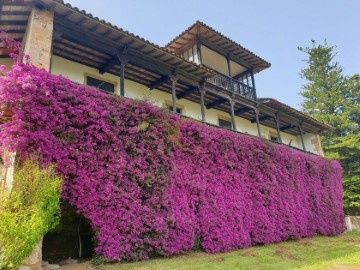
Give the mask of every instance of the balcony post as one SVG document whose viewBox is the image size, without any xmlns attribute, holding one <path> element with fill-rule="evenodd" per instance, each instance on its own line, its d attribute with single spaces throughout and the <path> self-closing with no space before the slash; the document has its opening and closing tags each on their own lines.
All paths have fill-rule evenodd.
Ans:
<svg viewBox="0 0 360 270">
<path fill-rule="evenodd" d="M 299 124 L 298 129 L 300 133 L 302 145 L 304 151 L 306 151 L 306 149 L 304 141 L 303 134 L 302 123 L 300 123 L 300 126 Z"/>
<path fill-rule="evenodd" d="M 178 81 L 178 77 L 177 79 L 176 75 L 170 75 L 169 77 L 172 83 L 172 112 L 175 113 L 176 113 L 176 99 L 177 101 L 176 92 L 176 82 Z"/>
<path fill-rule="evenodd" d="M 254 110 L 256 118 L 256 123 L 258 132 L 258 136 L 261 137 L 260 121 L 259 120 L 259 112 L 258 108 L 255 108 Z"/>
<path fill-rule="evenodd" d="M 121 53 L 117 55 L 118 58 L 120 62 L 120 96 L 125 96 L 125 69 L 127 62 L 128 64 L 129 59 L 128 57 L 125 51 L 125 53 Z"/>
<path fill-rule="evenodd" d="M 204 99 L 206 90 L 205 92 L 203 85 L 201 85 L 200 92 L 200 96 L 201 112 L 201 118 L 203 123 L 207 122 L 206 121 L 206 117 L 205 104 Z"/>
<path fill-rule="evenodd" d="M 227 55 L 226 58 L 228 70 L 228 77 L 230 78 L 229 80 L 230 86 L 230 90 L 234 91 L 234 86 L 232 80 L 231 72 L 230 57 L 231 56 Z"/>
<path fill-rule="evenodd" d="M 200 38 L 197 34 L 197 52 L 198 56 L 199 64 L 202 64 L 202 60 L 201 49 L 201 43 Z"/>
<path fill-rule="evenodd" d="M 226 58 L 228 70 L 228 75 L 231 79 L 231 76 L 232 78 L 231 73 L 230 58 L 230 57 L 231 56 L 227 55 Z"/>
<path fill-rule="evenodd" d="M 252 86 L 254 93 L 254 97 L 255 101 L 257 100 L 257 96 L 256 92 L 255 81 L 253 72 L 251 69 L 250 74 L 251 74 Z"/>
<path fill-rule="evenodd" d="M 124 97 L 125 95 L 125 65 L 126 65 L 122 60 L 120 63 L 120 95 Z"/>
<path fill-rule="evenodd" d="M 235 116 L 234 109 L 235 101 L 231 99 L 229 100 L 230 106 L 231 121 L 232 123 L 232 128 L 235 132 L 237 130 L 236 125 Z"/>
<path fill-rule="evenodd" d="M 282 143 L 281 133 L 280 133 L 279 118 L 279 114 L 278 111 L 275 115 L 274 119 L 275 119 L 277 133 L 279 142 Z"/>
</svg>

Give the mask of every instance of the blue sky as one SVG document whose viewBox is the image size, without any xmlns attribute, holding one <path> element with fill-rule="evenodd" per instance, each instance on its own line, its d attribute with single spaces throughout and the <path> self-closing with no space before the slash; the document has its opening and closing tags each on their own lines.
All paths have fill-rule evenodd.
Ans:
<svg viewBox="0 0 360 270">
<path fill-rule="evenodd" d="M 360 72 L 360 1 L 356 0 L 271 0 L 253 0 L 249 1 L 237 0 L 184 0 L 180 1 L 166 0 L 104 0 L 100 1 L 78 0 L 65 0 L 65 1 L 98 17 L 162 46 L 183 31 L 197 20 L 202 21 L 273 64 L 270 68 L 256 75 L 255 80 L 259 97 L 273 97 L 295 108 L 300 108 L 301 98 L 298 94 L 304 82 L 299 75 L 300 69 L 306 66 L 302 60 L 307 56 L 297 50 L 297 46 L 310 46 L 311 39 L 322 42 L 326 39 L 330 45 L 336 45 L 338 53 L 336 60 L 343 66 L 345 75 L 352 75 Z"/>
</svg>

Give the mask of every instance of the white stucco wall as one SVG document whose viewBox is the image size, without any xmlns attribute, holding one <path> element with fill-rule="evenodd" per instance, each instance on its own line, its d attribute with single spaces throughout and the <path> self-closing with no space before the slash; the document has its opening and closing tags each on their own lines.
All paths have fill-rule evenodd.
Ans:
<svg viewBox="0 0 360 270">
<path fill-rule="evenodd" d="M 54 55 L 52 58 L 50 70 L 52 74 L 65 76 L 75 82 L 82 84 L 85 82 L 85 76 L 88 75 L 96 78 L 114 83 L 116 88 L 115 93 L 120 94 L 119 77 L 108 73 L 100 74 L 97 69 L 76 63 Z M 146 99 L 161 107 L 165 107 L 172 104 L 171 94 L 160 91 L 155 89 L 151 91 L 145 86 L 129 80 L 126 80 L 125 85 L 125 96 L 130 98 L 139 99 Z M 185 99 L 177 100 L 177 106 L 181 107 L 184 115 L 199 120 L 201 119 L 201 112 L 200 105 L 191 101 Z M 236 116 L 236 126 L 238 131 L 254 135 L 258 134 L 256 125 L 245 119 Z M 214 109 L 206 110 L 206 122 L 217 125 L 219 118 L 230 120 L 230 116 L 228 113 Z M 282 132 L 281 133 L 283 143 L 301 149 L 302 147 L 300 136 L 295 136 Z M 315 149 L 315 145 L 311 142 L 317 137 L 313 134 L 305 134 L 304 137 L 306 148 L 306 150 L 319 154 Z M 262 138 L 270 139 L 271 134 L 276 135 L 276 130 L 265 126 L 261 125 Z M 11 59 L 0 59 L 0 64 L 4 64 L 10 68 L 12 63 Z"/>
<path fill-rule="evenodd" d="M 114 83 L 116 88 L 115 92 L 120 93 L 119 77 L 108 73 L 100 74 L 97 69 L 83 65 L 61 58 L 57 56 L 53 56 L 52 60 L 51 71 L 53 74 L 66 76 L 75 82 L 83 84 L 85 81 L 85 76 L 89 75 L 93 77 Z M 171 104 L 171 94 L 160 91 L 155 89 L 150 91 L 147 87 L 138 83 L 126 79 L 125 86 L 125 96 L 130 98 L 139 99 L 145 99 L 151 101 L 157 106 L 164 107 Z M 183 99 L 177 101 L 177 105 L 183 109 L 183 115 L 199 120 L 201 119 L 201 114 L 200 105 L 191 101 Z M 237 130 L 241 132 L 250 134 L 257 135 L 257 129 L 255 124 L 245 119 L 236 116 L 236 122 Z M 217 125 L 219 118 L 230 119 L 230 114 L 214 109 L 206 110 L 206 122 Z M 282 139 L 283 143 L 301 149 L 302 145 L 300 136 L 295 136 L 287 133 L 281 132 Z M 315 138 L 315 134 L 306 134 L 304 137 L 307 150 L 316 153 L 314 147 L 311 143 L 311 140 Z M 270 134 L 276 134 L 276 130 L 265 126 L 261 125 L 262 138 L 270 139 Z"/>
<path fill-rule="evenodd" d="M 5 65 L 8 71 L 9 70 L 10 70 L 13 64 L 13 60 L 10 58 L 0 58 L 0 65 Z"/>
</svg>

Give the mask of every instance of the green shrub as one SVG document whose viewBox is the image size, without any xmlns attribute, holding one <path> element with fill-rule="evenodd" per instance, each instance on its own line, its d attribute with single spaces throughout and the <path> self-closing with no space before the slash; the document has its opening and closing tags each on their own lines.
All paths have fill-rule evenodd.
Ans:
<svg viewBox="0 0 360 270">
<path fill-rule="evenodd" d="M 29 160 L 15 166 L 13 188 L 0 202 L 0 269 L 13 269 L 22 263 L 24 259 L 30 255 L 44 234 L 55 227 L 59 220 L 59 213 L 60 187 L 62 182 L 62 178 L 56 175 L 52 166 L 44 169 L 41 169 L 36 161 Z"/>
<path fill-rule="evenodd" d="M 92 258 L 91 262 L 92 264 L 95 268 L 96 269 L 100 269 L 101 266 L 105 264 L 106 261 L 104 257 L 100 255 L 96 255 Z"/>
</svg>

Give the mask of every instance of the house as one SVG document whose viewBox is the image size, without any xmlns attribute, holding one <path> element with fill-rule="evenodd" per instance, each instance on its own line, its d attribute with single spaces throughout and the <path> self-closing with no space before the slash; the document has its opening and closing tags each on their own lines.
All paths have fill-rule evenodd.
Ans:
<svg viewBox="0 0 360 270">
<path fill-rule="evenodd" d="M 330 127 L 319 122 L 307 115 L 272 98 L 262 98 L 257 96 L 255 80 L 256 74 L 270 67 L 270 63 L 203 23 L 198 21 L 163 47 L 159 46 L 59 0 L 10 0 L 0 2 L 0 30 L 5 31 L 7 36 L 23 42 L 24 52 L 30 56 L 33 64 L 41 68 L 45 68 L 53 74 L 65 76 L 78 83 L 94 86 L 102 90 L 116 95 L 139 99 L 145 98 L 176 113 L 201 121 L 209 125 L 215 125 L 241 133 L 262 137 L 273 142 L 285 144 L 303 151 L 323 155 L 319 134 L 328 131 Z M 0 63 L 10 67 L 13 62 L 9 57 L 10 50 L 0 45 Z"/>
<path fill-rule="evenodd" d="M 270 63 L 201 22 L 195 23 L 163 47 L 158 46 L 142 38 L 110 24 L 59 0 L 2 0 L 0 4 L 0 30 L 6 31 L 6 36 L 22 42 L 24 53 L 30 56 L 33 64 L 39 68 L 43 68 L 56 75 L 62 75 L 77 83 L 96 87 L 110 94 L 137 99 L 144 98 L 175 113 L 200 121 L 207 125 L 219 126 L 243 134 L 261 137 L 275 143 L 284 144 L 299 150 L 319 155 L 323 155 L 319 135 L 332 127 L 323 124 L 303 113 L 272 98 L 262 98 L 257 96 L 255 80 L 256 74 L 270 67 Z M 10 68 L 12 64 L 10 56 L 11 50 L 0 43 L 0 64 Z M 39 269 L 41 265 L 41 244 L 35 249 L 33 258 Z M 12 167 L 10 171 L 5 171 L 2 178 L 11 180 L 7 184 L 11 189 Z M 14 163 L 14 152 L 9 162 Z"/>
</svg>

